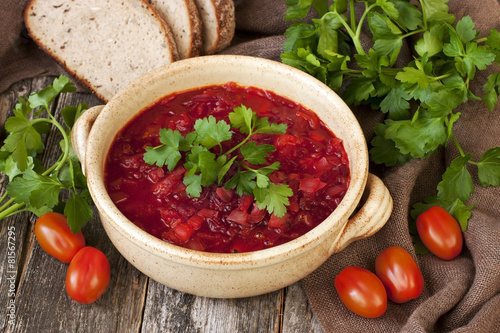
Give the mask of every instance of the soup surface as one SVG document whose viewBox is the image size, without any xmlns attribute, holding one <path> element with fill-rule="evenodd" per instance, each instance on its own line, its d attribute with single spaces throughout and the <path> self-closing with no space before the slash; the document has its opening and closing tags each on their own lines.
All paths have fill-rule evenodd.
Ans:
<svg viewBox="0 0 500 333">
<path fill-rule="evenodd" d="M 219 86 L 212 86 L 169 95 L 142 111 L 117 134 L 108 154 L 105 167 L 105 183 L 111 198 L 122 213 L 135 224 L 147 232 L 165 241 L 184 247 L 202 251 L 223 253 L 246 252 L 268 248 L 293 240 L 314 228 L 332 213 L 344 196 L 350 181 L 348 158 L 341 139 L 337 138 L 315 114 L 294 102 L 270 92 L 252 87 L 241 87 L 232 82 Z M 286 184 L 293 190 L 285 216 L 277 217 L 258 207 L 253 196 L 246 194 L 240 195 L 217 184 L 203 188 L 199 197 L 192 197 L 186 193 L 186 186 L 183 181 L 186 171 L 181 160 L 171 172 L 164 166 L 150 165 L 144 161 L 145 148 L 160 145 L 159 132 L 162 128 L 177 130 L 184 136 L 192 131 L 196 120 L 212 115 L 218 120 L 225 120 L 229 124 L 228 114 L 241 105 L 251 108 L 260 117 L 268 117 L 270 122 L 287 124 L 286 134 L 256 134 L 250 139 L 258 144 L 272 144 L 276 149 L 267 157 L 268 165 L 278 161 L 281 167 L 268 176 L 274 184 Z M 224 144 L 223 149 L 236 145 L 247 136 L 232 128 L 232 139 Z M 232 167 L 224 177 L 230 177 L 238 170 Z"/>
</svg>

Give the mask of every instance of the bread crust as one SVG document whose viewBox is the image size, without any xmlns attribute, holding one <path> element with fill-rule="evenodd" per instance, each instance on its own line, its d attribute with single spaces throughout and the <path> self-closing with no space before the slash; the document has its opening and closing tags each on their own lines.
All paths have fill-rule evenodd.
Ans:
<svg viewBox="0 0 500 333">
<path fill-rule="evenodd" d="M 100 100 L 107 102 L 122 88 L 140 76 L 151 70 L 178 60 L 178 51 L 170 28 L 160 17 L 157 11 L 145 0 L 108 0 L 104 3 L 114 10 L 106 8 L 99 8 L 93 0 L 30 0 L 24 12 L 25 25 L 30 35 L 39 47 L 64 66 L 66 70 L 84 85 L 88 87 Z M 127 20 L 140 20 L 132 14 L 128 16 L 120 14 L 120 6 L 129 6 L 134 9 L 143 21 L 152 24 L 144 30 L 158 29 L 148 35 L 163 44 L 156 46 L 162 53 L 151 56 L 146 48 L 147 38 L 139 35 L 138 40 L 127 41 L 123 31 L 114 31 L 113 28 L 126 26 Z M 143 58 L 136 56 L 132 58 L 125 56 L 131 52 L 139 53 Z M 143 52 L 137 49 L 137 44 L 144 48 Z M 92 17 L 93 10 L 100 21 Z M 83 28 L 88 29 L 88 35 L 84 35 Z M 159 59 L 156 64 L 149 59 Z M 139 27 L 135 25 L 127 28 L 133 29 Z M 89 19 L 84 23 L 77 20 Z M 65 14 L 72 17 L 66 20 Z M 117 22 L 111 22 L 111 20 L 116 18 Z M 55 18 L 50 17 L 55 13 Z M 73 32 L 78 35 L 72 36 Z M 50 29 L 54 31 L 44 31 Z"/>
<path fill-rule="evenodd" d="M 202 20 L 203 30 L 204 54 L 208 55 L 216 53 L 226 48 L 230 44 L 235 32 L 235 8 L 233 0 L 196 0 L 196 4 Z"/>
<path fill-rule="evenodd" d="M 158 12 L 161 17 L 170 27 L 176 41 L 180 59 L 193 57 L 201 55 L 203 45 L 202 32 L 202 22 L 194 1 L 195 0 L 149 0 L 149 2 Z"/>
</svg>

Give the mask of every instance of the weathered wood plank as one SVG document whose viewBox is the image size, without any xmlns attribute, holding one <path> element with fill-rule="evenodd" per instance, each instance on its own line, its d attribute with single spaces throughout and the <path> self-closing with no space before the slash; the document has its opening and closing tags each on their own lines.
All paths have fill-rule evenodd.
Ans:
<svg viewBox="0 0 500 333">
<path fill-rule="evenodd" d="M 204 332 L 219 332 L 223 333 L 230 332 L 280 332 L 281 308 L 283 300 L 283 291 L 279 291 L 260 296 L 238 299 L 216 299 L 194 296 L 177 291 L 164 286 L 150 279 L 142 329 L 143 332 L 169 332 L 173 333 Z"/>
<path fill-rule="evenodd" d="M 304 333 L 308 332 L 313 333 L 324 333 L 319 323 L 313 313 L 310 307 L 304 290 L 300 284 L 300 282 L 298 282 L 286 288 L 286 294 L 284 306 L 282 333 L 294 333 L 299 332 Z"/>
<path fill-rule="evenodd" d="M 112 274 L 110 286 L 102 298 L 92 305 L 82 305 L 75 302 L 68 297 L 65 290 L 65 278 L 68 265 L 60 262 L 45 253 L 39 246 L 32 235 L 29 239 L 30 245 L 26 255 L 26 266 L 21 276 L 15 300 L 16 304 L 16 324 L 8 326 L 7 332 L 139 332 L 145 297 L 145 289 L 147 278 L 130 265 L 116 250 L 107 237 L 97 216 L 83 230 L 88 245 L 96 247 L 105 253 L 109 260 L 112 268 Z M 43 159 L 45 163 L 53 163 L 59 154 L 59 142 L 62 136 L 57 132 L 52 132 L 47 139 L 47 146 Z M 90 105 L 94 105 L 99 103 L 92 95 L 74 93 L 62 97 L 56 111 L 58 118 L 61 105 L 72 104 L 82 101 Z M 33 90 L 38 90 L 52 81 L 34 80 Z"/>
<path fill-rule="evenodd" d="M 8 326 L 12 326 L 19 322 L 18 318 L 19 312 L 19 302 L 16 295 L 19 289 L 19 284 L 25 264 L 27 253 L 31 244 L 32 224 L 30 221 L 30 214 L 26 213 L 22 213 L 17 215 L 9 217 L 1 221 L 0 226 L 0 305 L 3 311 L 0 317 L 0 328 L 5 331 Z M 32 90 L 31 80 L 24 80 L 15 84 L 7 91 L 0 95 L 0 139 L 3 143 L 6 135 L 4 126 L 6 118 L 13 115 L 12 110 L 17 102 L 19 97 L 29 94 Z M 8 177 L 2 173 L 0 176 L 0 194 L 3 195 L 8 181 Z M 48 78 L 45 82 L 51 82 Z"/>
</svg>

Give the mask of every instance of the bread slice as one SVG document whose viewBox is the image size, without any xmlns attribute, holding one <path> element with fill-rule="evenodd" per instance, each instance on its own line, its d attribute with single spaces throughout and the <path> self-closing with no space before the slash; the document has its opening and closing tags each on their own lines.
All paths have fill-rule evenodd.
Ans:
<svg viewBox="0 0 500 333">
<path fill-rule="evenodd" d="M 29 33 L 38 45 L 58 61 L 64 65 L 69 72 L 95 92 L 96 96 L 105 102 L 109 101 L 118 91 L 140 76 L 152 70 L 168 64 L 178 59 L 178 53 L 173 36 L 168 26 L 146 0 L 31 0 L 24 13 L 25 23 Z"/>
<path fill-rule="evenodd" d="M 150 2 L 160 15 L 170 27 L 175 39 L 180 58 L 183 59 L 198 56 L 201 54 L 202 46 L 202 26 L 201 19 L 195 4 L 194 0 L 150 0 Z"/>
<path fill-rule="evenodd" d="M 235 29 L 235 10 L 233 0 L 195 0 L 198 10 L 200 14 L 203 26 L 203 32 L 204 54 L 209 55 L 221 51 L 229 45 L 234 35 Z"/>
</svg>

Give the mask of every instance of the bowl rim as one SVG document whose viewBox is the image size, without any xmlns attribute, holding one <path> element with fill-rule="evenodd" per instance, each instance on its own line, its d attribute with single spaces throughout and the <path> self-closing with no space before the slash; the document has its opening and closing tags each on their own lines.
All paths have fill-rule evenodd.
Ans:
<svg viewBox="0 0 500 333">
<path fill-rule="evenodd" d="M 222 269 L 240 269 L 246 267 L 255 267 L 278 263 L 300 255 L 311 248 L 319 245 L 323 239 L 333 232 L 332 227 L 337 221 L 345 219 L 344 227 L 360 200 L 367 182 L 368 172 L 368 152 L 365 139 L 361 127 L 351 110 L 339 96 L 327 86 L 312 76 L 288 65 L 272 60 L 250 56 L 234 55 L 212 55 L 181 60 L 155 70 L 135 80 L 115 95 L 104 107 L 96 119 L 89 134 L 85 156 L 85 164 L 89 190 L 102 219 L 111 224 L 122 236 L 126 237 L 138 246 L 147 248 L 151 254 L 180 263 L 204 267 Z M 266 249 L 242 253 L 211 253 L 184 248 L 164 241 L 151 235 L 137 226 L 123 215 L 116 207 L 105 190 L 103 179 L 103 165 L 99 165 L 99 156 L 103 148 L 99 148 L 98 144 L 101 140 L 95 129 L 105 125 L 111 119 L 106 119 L 108 111 L 118 107 L 129 100 L 129 96 L 136 94 L 144 87 L 148 87 L 156 81 L 167 80 L 172 80 L 173 75 L 205 66 L 212 66 L 220 61 L 230 65 L 263 66 L 269 70 L 295 77 L 310 89 L 316 89 L 323 97 L 331 99 L 347 112 L 346 116 L 351 121 L 350 125 L 357 133 L 355 145 L 359 148 L 360 162 L 367 161 L 358 165 L 350 165 L 351 178 L 349 187 L 342 201 L 330 216 L 316 227 L 300 237 L 283 244 Z M 106 155 L 109 150 L 108 146 L 102 154 Z M 193 85 L 193 88 L 201 87 L 206 85 Z M 158 100 L 150 101 L 150 105 Z M 331 217 L 336 217 L 333 223 Z"/>
</svg>

